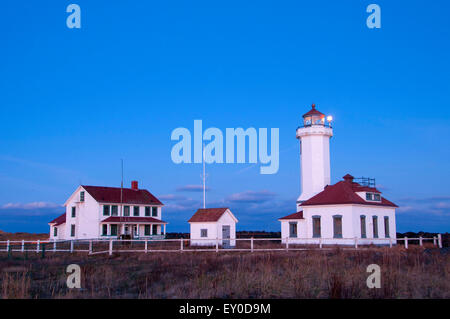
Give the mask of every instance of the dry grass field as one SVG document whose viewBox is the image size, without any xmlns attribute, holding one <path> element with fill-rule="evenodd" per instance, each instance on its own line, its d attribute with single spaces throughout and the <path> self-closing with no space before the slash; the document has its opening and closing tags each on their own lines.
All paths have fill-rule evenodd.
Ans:
<svg viewBox="0 0 450 319">
<path fill-rule="evenodd" d="M 233 252 L 159 253 L 139 254 L 123 253 L 110 256 L 105 254 L 92 256 L 80 253 L 76 254 L 47 252 L 44 259 L 41 254 L 29 253 L 26 260 L 24 254 L 17 252 L 8 257 L 7 253 L 0 253 L 0 298 L 7 298 L 450 298 L 450 270 L 449 253 L 447 249 L 412 247 L 407 250 L 401 247 L 355 250 L 343 250 L 283 252 L 263 252 L 247 253 Z M 81 266 L 81 289 L 68 289 L 66 285 L 66 266 L 74 263 Z M 380 289 L 369 289 L 366 284 L 368 264 L 379 264 L 382 273 Z"/>
</svg>

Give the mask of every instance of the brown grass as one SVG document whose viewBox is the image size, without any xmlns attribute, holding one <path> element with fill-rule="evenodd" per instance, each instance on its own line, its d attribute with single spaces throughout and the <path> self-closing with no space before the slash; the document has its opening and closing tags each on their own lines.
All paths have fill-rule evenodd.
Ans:
<svg viewBox="0 0 450 319">
<path fill-rule="evenodd" d="M 116 254 L 110 257 L 106 255 L 66 254 L 48 252 L 43 260 L 40 254 L 29 253 L 27 261 L 22 253 L 13 253 L 12 259 L 8 259 L 6 253 L 0 253 L 0 285 L 2 298 L 450 298 L 450 267 L 448 251 L 413 247 L 408 250 L 397 247 L 392 249 L 386 248 L 367 249 L 354 251 L 337 249 L 328 251 L 271 252 L 240 253 L 236 252 L 224 253 L 182 253 Z M 72 263 L 79 264 L 82 270 L 82 289 L 67 289 L 65 268 Z M 380 289 L 370 289 L 366 287 L 367 266 L 373 263 L 380 265 L 382 273 Z"/>
</svg>

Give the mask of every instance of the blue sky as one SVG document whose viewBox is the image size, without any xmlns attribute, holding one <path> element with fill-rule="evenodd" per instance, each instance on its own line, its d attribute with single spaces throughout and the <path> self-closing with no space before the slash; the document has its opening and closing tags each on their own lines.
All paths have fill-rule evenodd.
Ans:
<svg viewBox="0 0 450 319">
<path fill-rule="evenodd" d="M 321 112 L 334 115 L 334 136 L 331 142 L 332 183 L 346 174 L 374 177 L 386 197 L 401 206 L 397 215 L 397 231 L 450 231 L 450 172 L 448 165 L 450 154 L 450 51 L 449 2 L 445 0 L 425 1 L 163 1 L 9 1 L 1 1 L 0 36 L 1 40 L 0 63 L 0 230 L 47 232 L 47 222 L 62 212 L 61 205 L 79 184 L 120 186 L 120 158 L 125 160 L 125 184 L 135 179 L 166 203 L 164 217 L 170 224 L 167 231 L 188 231 L 187 220 L 201 204 L 202 195 L 194 185 L 200 184 L 201 164 L 175 165 L 170 158 L 172 130 L 178 127 L 193 129 L 194 119 L 202 119 L 204 127 L 280 128 L 280 169 L 276 175 L 259 175 L 259 167 L 246 164 L 208 164 L 208 206 L 228 205 L 240 220 L 238 229 L 279 230 L 277 218 L 295 212 L 295 201 L 300 193 L 299 160 L 295 130 L 313 101 Z M 66 5 L 78 3 L 82 11 L 82 28 L 78 30 L 66 28 Z M 367 29 L 366 6 L 374 2 L 381 6 L 382 29 Z"/>
</svg>

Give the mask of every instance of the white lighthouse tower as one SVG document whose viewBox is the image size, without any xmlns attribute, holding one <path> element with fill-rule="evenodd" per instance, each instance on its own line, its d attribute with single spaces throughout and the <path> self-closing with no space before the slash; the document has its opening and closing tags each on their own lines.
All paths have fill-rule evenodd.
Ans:
<svg viewBox="0 0 450 319">
<path fill-rule="evenodd" d="M 324 114 L 318 111 L 313 103 L 311 111 L 303 115 L 303 126 L 297 128 L 296 136 L 300 141 L 301 177 L 301 188 L 302 192 L 300 196 L 297 200 L 297 211 L 301 211 L 300 204 L 323 190 L 325 186 L 330 184 L 330 158 L 329 141 L 333 134 L 331 123 L 333 117 L 329 116 L 326 119 Z"/>
</svg>

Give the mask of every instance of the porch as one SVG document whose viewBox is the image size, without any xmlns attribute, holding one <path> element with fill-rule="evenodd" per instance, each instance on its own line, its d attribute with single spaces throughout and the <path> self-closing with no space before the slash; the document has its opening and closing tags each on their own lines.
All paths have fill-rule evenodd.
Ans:
<svg viewBox="0 0 450 319">
<path fill-rule="evenodd" d="M 129 239 L 164 239 L 166 234 L 166 222 L 150 217 L 109 217 L 101 222 L 100 226 L 101 228 L 101 236 L 104 238 L 113 237 L 117 238 L 118 237 Z"/>
</svg>

